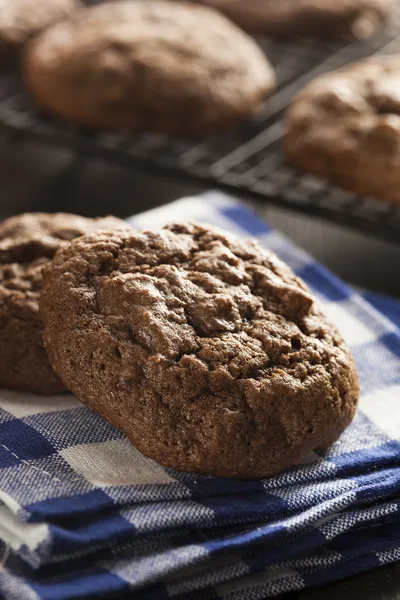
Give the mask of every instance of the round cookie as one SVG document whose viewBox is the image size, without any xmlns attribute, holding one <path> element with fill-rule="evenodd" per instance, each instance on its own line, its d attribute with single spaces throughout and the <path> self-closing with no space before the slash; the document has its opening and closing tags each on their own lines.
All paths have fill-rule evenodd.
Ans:
<svg viewBox="0 0 400 600">
<path fill-rule="evenodd" d="M 183 3 L 161 0 L 108 3 L 88 9 L 77 16 L 46 31 L 28 47 L 23 62 L 25 83 L 39 105 L 53 113 L 77 123 L 98 128 L 125 128 L 164 132 L 174 134 L 205 134 L 227 126 L 259 109 L 264 96 L 274 87 L 274 73 L 266 58 L 253 40 L 222 15 L 210 8 Z"/>
<path fill-rule="evenodd" d="M 316 79 L 296 97 L 287 114 L 284 144 L 286 154 L 290 162 L 301 169 L 327 179 L 349 191 L 366 196 L 372 196 L 396 203 L 400 203 L 400 56 L 367 59 Z"/>
<path fill-rule="evenodd" d="M 0 0 L 0 57 L 14 54 L 19 51 L 26 41 L 39 32 L 49 26 L 69 16 L 81 6 L 79 0 Z"/>
<path fill-rule="evenodd" d="M 357 374 L 352 358 L 337 330 L 327 319 L 304 284 L 276 256 L 250 241 L 240 240 L 222 231 L 201 226 L 175 224 L 154 232 L 114 232 L 82 237 L 59 251 L 50 267 L 45 270 L 40 309 L 44 325 L 44 340 L 50 361 L 67 386 L 86 404 L 124 432 L 141 452 L 168 467 L 207 474 L 248 478 L 269 476 L 298 463 L 310 450 L 327 447 L 337 439 L 354 415 L 359 393 Z"/>
<path fill-rule="evenodd" d="M 326 38 L 352 38 L 361 39 L 369 37 L 384 25 L 388 21 L 393 9 L 394 4 L 393 0 L 204 0 L 207 5 L 217 8 L 249 32 L 267 35 L 273 37 L 283 38 L 312 36 Z"/>
<path fill-rule="evenodd" d="M 39 314 L 39 296 L 42 285 L 42 268 L 49 263 L 59 248 L 78 236 L 101 229 L 126 227 L 122 221 L 113 217 L 90 219 L 70 214 L 27 213 L 10 218 L 0 223 L 0 387 L 38 393 L 46 395 L 65 391 L 65 387 L 56 375 L 48 361 L 42 342 L 42 325 Z"/>
</svg>

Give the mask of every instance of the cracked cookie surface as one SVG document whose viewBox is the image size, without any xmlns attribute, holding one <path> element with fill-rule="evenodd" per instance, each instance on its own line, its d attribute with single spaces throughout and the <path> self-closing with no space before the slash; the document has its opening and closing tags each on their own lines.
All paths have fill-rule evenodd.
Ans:
<svg viewBox="0 0 400 600">
<path fill-rule="evenodd" d="M 45 271 L 40 307 L 44 328 L 44 338 L 50 361 L 67 386 L 83 401 L 124 432 L 140 451 L 168 467 L 209 474 L 249 478 L 267 476 L 292 466 L 313 449 L 327 447 L 337 438 L 353 417 L 358 399 L 358 382 L 354 363 L 337 330 L 326 318 L 307 288 L 276 256 L 250 241 L 238 239 L 222 231 L 192 224 L 173 224 L 154 232 L 113 232 L 82 237 L 58 252 L 52 264 Z"/>
<path fill-rule="evenodd" d="M 266 94 L 273 89 L 275 82 L 274 71 L 256 42 L 217 11 L 191 3 L 172 2 L 160 0 L 119 1 L 114 3 L 106 3 L 83 11 L 76 17 L 49 29 L 31 43 L 26 52 L 23 63 L 26 85 L 40 106 L 71 121 L 98 128 L 126 128 L 177 134 L 203 135 L 230 125 L 258 110 Z"/>
<path fill-rule="evenodd" d="M 70 214 L 25 213 L 0 222 L 0 387 L 44 394 L 61 393 L 65 388 L 49 364 L 42 342 L 42 325 L 39 314 L 39 296 L 43 281 L 42 270 L 51 260 L 59 247 L 80 235 L 103 228 L 118 227 L 127 227 L 122 221 L 113 217 L 90 219 Z"/>
<path fill-rule="evenodd" d="M 295 98 L 286 118 L 285 152 L 290 161 L 299 168 L 325 178 L 351 192 L 366 196 L 371 196 L 395 203 L 400 203 L 400 58 L 396 56 L 366 59 L 316 79 Z"/>
</svg>

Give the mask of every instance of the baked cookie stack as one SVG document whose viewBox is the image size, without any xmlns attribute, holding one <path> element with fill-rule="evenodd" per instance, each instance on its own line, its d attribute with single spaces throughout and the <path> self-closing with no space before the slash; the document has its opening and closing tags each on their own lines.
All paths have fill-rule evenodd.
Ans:
<svg viewBox="0 0 400 600">
<path fill-rule="evenodd" d="M 166 466 L 199 473 L 246 478 L 268 477 L 300 462 L 311 450 L 326 448 L 337 439 L 354 416 L 359 394 L 357 374 L 352 358 L 336 328 L 331 324 L 309 290 L 278 258 L 251 241 L 240 240 L 220 230 L 192 224 L 172 224 L 160 230 L 139 232 L 128 229 L 117 219 L 108 218 L 93 221 L 71 215 L 22 215 L 5 221 L 0 228 L 0 309 L 1 337 L 0 386 L 46 394 L 68 390 L 123 432 L 141 452 Z"/>
</svg>

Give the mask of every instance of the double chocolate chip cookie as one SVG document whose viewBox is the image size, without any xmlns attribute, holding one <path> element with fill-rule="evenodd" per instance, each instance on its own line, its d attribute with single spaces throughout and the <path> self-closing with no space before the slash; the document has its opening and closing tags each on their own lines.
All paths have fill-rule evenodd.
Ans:
<svg viewBox="0 0 400 600">
<path fill-rule="evenodd" d="M 206 4 L 217 8 L 247 30 L 253 33 L 257 33 L 280 38 L 305 37 L 309 36 L 327 38 L 353 38 L 360 39 L 369 37 L 382 27 L 389 19 L 394 6 L 393 0 L 204 0 Z"/>
<path fill-rule="evenodd" d="M 0 0 L 0 57 L 9 56 L 19 52 L 23 45 L 34 35 L 53 24 L 63 19 L 68 17 L 79 8 L 81 7 L 79 0 Z"/>
<path fill-rule="evenodd" d="M 45 32 L 31 44 L 25 55 L 23 68 L 26 85 L 39 105 L 60 116 L 83 125 L 100 128 L 124 128 L 156 131 L 174 134 L 205 134 L 229 125 L 259 109 L 264 96 L 274 87 L 274 72 L 262 52 L 253 40 L 222 15 L 210 8 L 177 2 L 137 0 L 108 3 L 91 8 Z"/>
<path fill-rule="evenodd" d="M 29 213 L 10 218 L 0 223 L 0 387 L 44 394 L 51 394 L 65 391 L 65 387 L 55 373 L 48 361 L 42 342 L 42 325 L 39 314 L 39 297 L 42 284 L 42 270 L 51 260 L 58 249 L 78 236 L 101 229 L 124 227 L 124 223 L 113 217 L 90 219 L 70 214 L 59 214 Z"/>
<path fill-rule="evenodd" d="M 400 56 L 367 59 L 316 79 L 297 96 L 288 112 L 286 122 L 285 150 L 288 158 L 293 165 L 327 179 L 349 191 L 362 195 L 371 196 L 396 203 L 400 203 Z"/>
<path fill-rule="evenodd" d="M 270 476 L 297 463 L 311 450 L 326 448 L 336 440 L 354 416 L 359 393 L 357 374 L 352 358 L 337 330 L 328 320 L 307 288 L 276 256 L 250 241 L 243 241 L 221 231 L 197 225 L 175 224 L 154 232 L 112 232 L 85 236 L 60 249 L 51 265 L 45 269 L 40 309 L 44 325 L 44 341 L 51 363 L 66 384 L 82 401 L 124 432 L 141 452 L 166 466 L 200 473 L 247 478 Z"/>
</svg>

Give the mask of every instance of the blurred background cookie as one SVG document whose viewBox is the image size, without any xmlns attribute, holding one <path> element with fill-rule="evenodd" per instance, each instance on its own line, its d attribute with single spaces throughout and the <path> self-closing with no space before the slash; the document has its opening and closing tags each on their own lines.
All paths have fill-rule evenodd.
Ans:
<svg viewBox="0 0 400 600">
<path fill-rule="evenodd" d="M 253 33 L 257 33 L 275 37 L 314 36 L 325 38 L 329 37 L 366 38 L 376 32 L 389 18 L 394 4 L 393 0 L 205 0 L 206 4 L 219 9 L 245 29 Z"/>
<path fill-rule="evenodd" d="M 297 167 L 325 178 L 349 191 L 362 195 L 371 196 L 398 203 L 400 202 L 400 56 L 367 59 L 337 71 L 326 74 L 315 80 L 296 97 L 287 115 L 284 145 L 287 158 Z"/>
<path fill-rule="evenodd" d="M 113 217 L 90 219 L 70 214 L 25 213 L 0 222 L 0 387 L 46 394 L 64 392 L 65 388 L 49 364 L 42 342 L 42 325 L 38 309 L 39 296 L 42 285 L 42 270 L 52 259 L 56 252 L 62 245 L 83 234 L 102 229 L 126 227 L 122 221 Z"/>
<path fill-rule="evenodd" d="M 0 58 L 12 55 L 19 52 L 24 43 L 34 35 L 54 23 L 69 16 L 81 6 L 79 0 L 0 0 Z"/>
<path fill-rule="evenodd" d="M 99 128 L 126 128 L 157 131 L 175 134 L 204 134 L 220 129 L 257 110 L 264 97 L 274 86 L 274 73 L 266 58 L 254 41 L 222 15 L 206 7 L 176 2 L 138 0 L 134 2 L 109 3 L 88 9 L 71 19 L 49 29 L 31 43 L 25 55 L 23 64 L 25 83 L 39 105 L 58 115 L 78 123 Z"/>
</svg>

